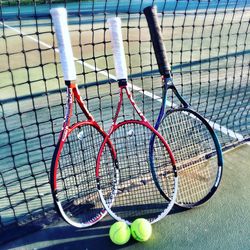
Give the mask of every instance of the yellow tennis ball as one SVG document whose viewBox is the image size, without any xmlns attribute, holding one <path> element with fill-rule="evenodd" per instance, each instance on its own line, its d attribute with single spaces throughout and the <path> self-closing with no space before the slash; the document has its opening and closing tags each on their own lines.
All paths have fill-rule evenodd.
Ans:
<svg viewBox="0 0 250 250">
<path fill-rule="evenodd" d="M 130 238 L 131 234 L 129 226 L 124 222 L 115 222 L 111 227 L 109 231 L 109 235 L 112 242 L 118 245 L 122 245 L 128 242 Z"/>
<path fill-rule="evenodd" d="M 137 218 L 131 225 L 131 233 L 134 239 L 135 239 L 142 242 L 147 241 L 150 237 L 152 233 L 152 227 L 149 221 L 145 219 L 141 218 Z"/>
</svg>

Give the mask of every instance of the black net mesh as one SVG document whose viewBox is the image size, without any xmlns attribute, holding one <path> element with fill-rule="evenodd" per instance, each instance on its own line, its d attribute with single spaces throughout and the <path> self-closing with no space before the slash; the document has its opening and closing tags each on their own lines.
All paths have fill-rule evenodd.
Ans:
<svg viewBox="0 0 250 250">
<path fill-rule="evenodd" d="M 79 86 L 83 98 L 96 119 L 107 130 L 110 126 L 118 98 L 118 88 L 114 81 L 114 68 L 109 35 L 106 23 L 106 18 L 117 15 L 122 18 L 122 28 L 130 83 L 136 101 L 150 122 L 154 122 L 158 114 L 161 103 L 162 87 L 145 18 L 142 12 L 143 8 L 153 4 L 157 5 L 162 27 L 164 40 L 173 69 L 176 87 L 193 108 L 205 116 L 213 125 L 224 149 L 250 139 L 250 116 L 249 56 L 250 48 L 249 29 L 250 1 L 244 0 L 150 1 L 146 0 L 136 1 L 106 1 L 98 0 L 92 1 L 26 0 L 20 1 L 0 0 L 0 125 L 0 227 L 1 241 L 8 240 L 6 235 L 14 237 L 13 228 L 17 231 L 29 223 L 37 224 L 39 219 L 45 224 L 54 219 L 53 206 L 49 183 L 49 175 L 51 159 L 63 120 L 66 93 L 58 54 L 55 50 L 57 46 L 49 13 L 51 7 L 64 6 L 68 9 L 70 31 L 76 63 Z M 83 115 L 77 107 L 72 122 L 84 119 Z M 124 118 L 131 116 L 131 112 L 123 110 Z M 174 100 L 169 96 L 170 104 Z"/>
</svg>

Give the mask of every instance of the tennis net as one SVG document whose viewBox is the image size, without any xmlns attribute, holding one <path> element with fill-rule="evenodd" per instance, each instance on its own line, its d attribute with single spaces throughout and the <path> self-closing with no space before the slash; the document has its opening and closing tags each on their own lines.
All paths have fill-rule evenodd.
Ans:
<svg viewBox="0 0 250 250">
<path fill-rule="evenodd" d="M 175 85 L 192 107 L 205 116 L 215 129 L 224 150 L 250 140 L 250 98 L 249 65 L 250 51 L 249 26 L 250 4 L 249 0 L 179 1 L 156 1 L 144 0 L 138 1 L 100 0 L 90 1 L 30 0 L 20 1 L 0 0 L 0 80 L 0 232 L 0 242 L 4 242 L 21 233 L 27 224 L 31 231 L 53 221 L 57 218 L 55 213 L 49 186 L 49 174 L 52 155 L 63 121 L 64 111 L 65 89 L 58 55 L 55 49 L 57 47 L 49 11 L 52 7 L 63 6 L 68 10 L 70 31 L 77 70 L 80 91 L 90 110 L 98 122 L 107 130 L 111 124 L 118 98 L 118 89 L 115 83 L 114 70 L 110 41 L 106 21 L 108 17 L 119 15 L 122 20 L 122 27 L 129 77 L 135 99 L 150 122 L 154 122 L 157 117 L 161 104 L 162 88 L 146 22 L 142 8 L 153 4 L 157 5 L 165 44 L 168 50 L 175 78 Z M 72 122 L 83 119 L 83 115 L 76 107 Z M 123 109 L 124 118 L 131 117 L 131 111 Z M 175 101 L 169 96 L 170 106 Z"/>
</svg>

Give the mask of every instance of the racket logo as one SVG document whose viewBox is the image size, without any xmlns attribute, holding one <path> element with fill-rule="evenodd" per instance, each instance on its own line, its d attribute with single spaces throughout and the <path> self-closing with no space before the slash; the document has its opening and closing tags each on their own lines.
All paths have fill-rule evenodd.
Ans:
<svg viewBox="0 0 250 250">
<path fill-rule="evenodd" d="M 69 88 L 67 90 L 67 95 L 68 103 L 71 104 L 73 103 L 73 97 L 72 90 L 73 89 Z"/>
<path fill-rule="evenodd" d="M 217 175 L 218 175 L 217 180 L 214 186 L 217 187 L 218 187 L 220 182 L 222 171 L 222 166 L 219 166 L 218 172 Z"/>
<path fill-rule="evenodd" d="M 119 182 L 119 178 L 118 181 L 116 177 L 117 177 L 116 175 L 112 182 L 112 186 L 111 193 L 108 200 L 107 199 L 107 204 L 110 205 L 114 202 L 113 201 L 117 195 L 118 190 L 117 187 Z"/>
<path fill-rule="evenodd" d="M 131 129 L 127 132 L 127 136 L 130 137 L 132 137 L 134 135 L 134 131 L 135 130 Z"/>
<path fill-rule="evenodd" d="M 68 134 L 68 127 L 65 127 L 64 132 L 63 130 L 62 140 L 64 143 L 66 139 Z"/>
<path fill-rule="evenodd" d="M 77 135 L 77 138 L 82 141 L 84 138 L 84 134 L 82 130 L 81 133 L 80 131 Z"/>
<path fill-rule="evenodd" d="M 72 89 L 68 88 L 67 91 L 67 101 L 68 99 L 66 107 L 65 119 L 64 119 L 66 123 L 68 121 L 71 115 L 71 109 L 73 104 L 73 100 Z"/>
</svg>

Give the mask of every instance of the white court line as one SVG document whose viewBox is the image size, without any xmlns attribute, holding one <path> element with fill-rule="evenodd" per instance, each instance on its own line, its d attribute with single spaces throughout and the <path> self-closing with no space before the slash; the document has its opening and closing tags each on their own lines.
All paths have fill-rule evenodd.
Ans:
<svg viewBox="0 0 250 250">
<path fill-rule="evenodd" d="M 231 130 L 214 122 L 207 119 L 206 119 L 209 124 L 215 129 L 231 137 L 240 141 L 244 140 L 243 135 L 242 135 Z M 104 70 L 102 70 L 88 63 L 82 61 L 74 57 L 74 60 L 78 63 L 83 65 L 90 69 L 91 69 L 97 72 L 114 80 L 117 80 L 115 76 L 111 74 Z M 47 48 L 51 48 L 52 49 L 53 47 L 29 35 L 28 35 L 20 30 L 17 29 L 1 22 L 0 23 L 0 24 L 14 31 L 19 34 L 20 34 L 29 39 Z M 139 92 L 144 95 L 149 97 L 161 103 L 162 103 L 162 98 L 159 96 L 152 93 L 148 91 L 142 90 L 139 86 L 133 85 L 130 83 L 128 83 L 128 86 Z M 171 106 L 172 104 L 171 102 L 167 101 L 167 106 Z M 59 49 L 55 49 L 56 52 L 59 53 Z M 178 105 L 174 104 L 172 105 L 176 106 Z"/>
</svg>

